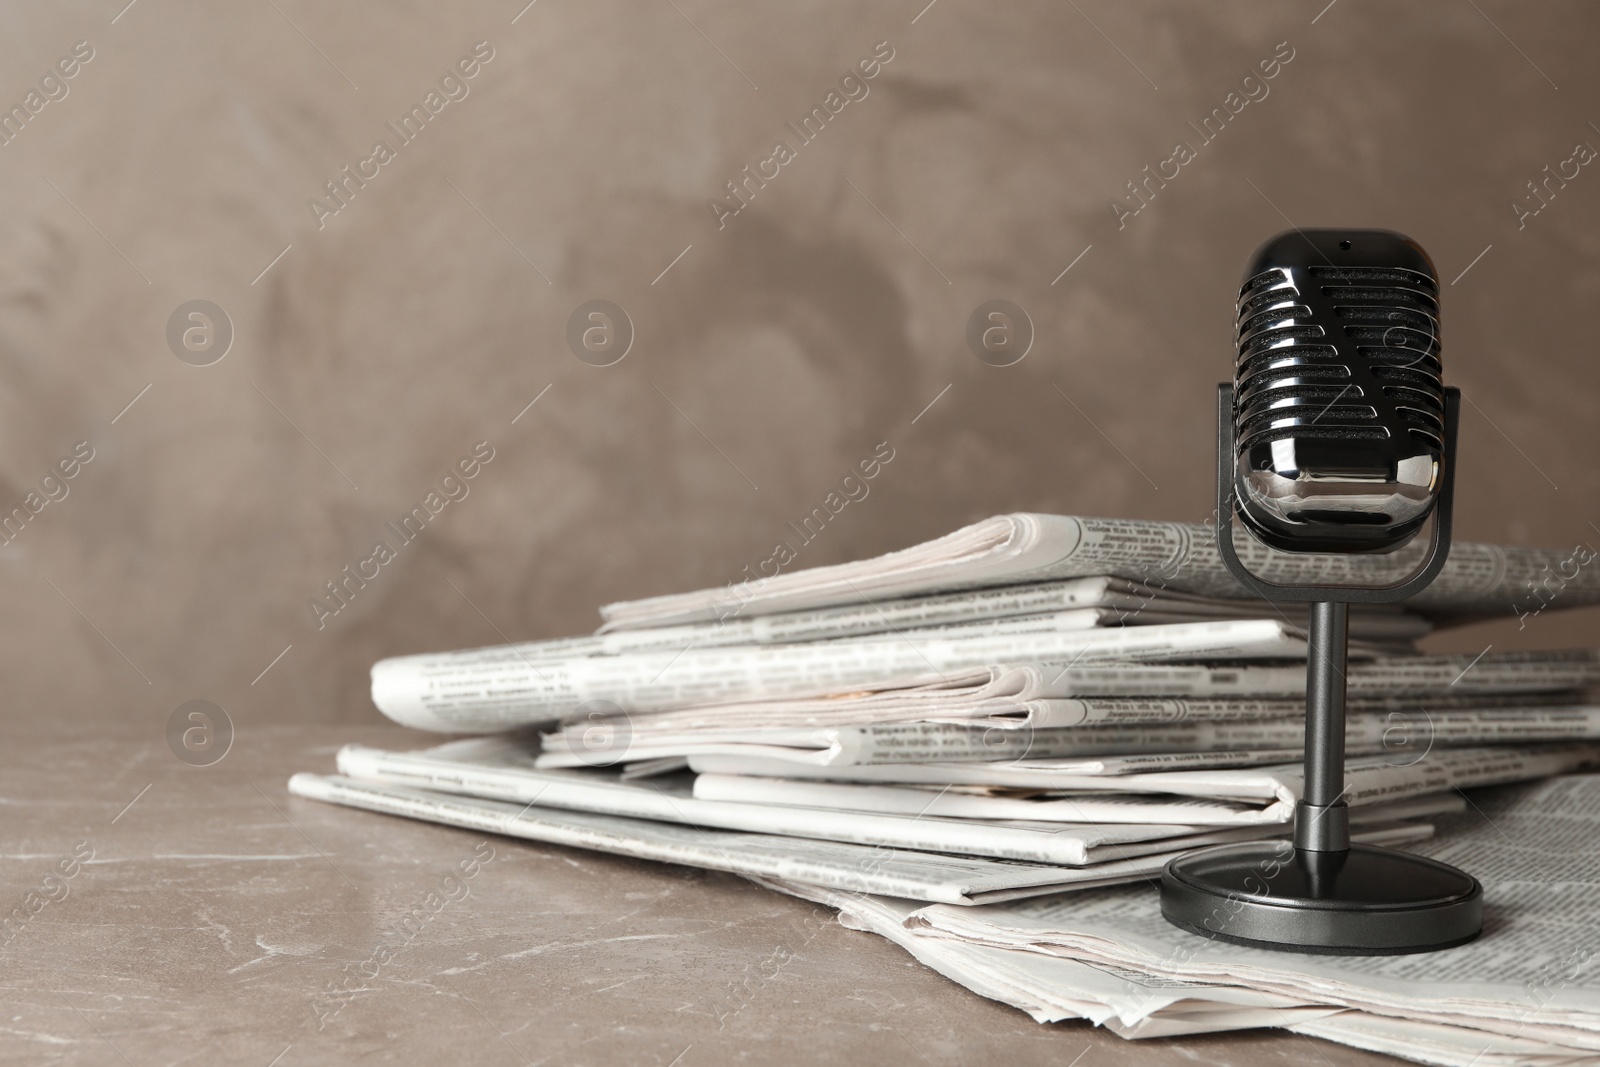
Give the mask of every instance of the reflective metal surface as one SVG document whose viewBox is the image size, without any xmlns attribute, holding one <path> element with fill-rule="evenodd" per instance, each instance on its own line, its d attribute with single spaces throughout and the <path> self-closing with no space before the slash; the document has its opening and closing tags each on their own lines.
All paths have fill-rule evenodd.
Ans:
<svg viewBox="0 0 1600 1067">
<path fill-rule="evenodd" d="M 1420 247 L 1400 234 L 1374 230 L 1292 231 L 1269 240 L 1251 259 L 1237 305 L 1237 492 L 1244 523 L 1265 543 L 1291 551 L 1390 551 L 1407 543 L 1423 525 L 1434 504 L 1443 469 L 1443 392 L 1440 361 L 1438 287 L 1432 263 Z"/>
</svg>

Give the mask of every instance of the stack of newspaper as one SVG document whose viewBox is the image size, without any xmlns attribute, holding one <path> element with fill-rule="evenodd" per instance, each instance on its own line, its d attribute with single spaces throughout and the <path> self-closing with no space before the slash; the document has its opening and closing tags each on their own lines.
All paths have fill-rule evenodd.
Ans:
<svg viewBox="0 0 1600 1067">
<path fill-rule="evenodd" d="M 1308 958 L 1228 952 L 1161 922 L 1149 881 L 1171 857 L 1207 844 L 1286 836 L 1299 791 L 1306 647 L 1303 611 L 1248 598 L 1222 565 L 1205 526 L 1023 514 L 1001 516 L 879 559 L 752 579 L 716 589 L 607 606 L 597 635 L 384 661 L 373 667 L 373 700 L 396 722 L 437 732 L 487 734 L 411 753 L 346 747 L 334 776 L 296 775 L 289 787 L 307 797 L 516 836 L 734 872 L 839 908 L 846 923 L 887 935 L 956 980 L 1047 1019 L 1086 1017 L 1131 1037 L 1277 1025 L 1445 1064 L 1471 1061 L 1440 1050 L 1481 1019 L 1462 1004 L 1501 993 L 1474 985 L 1430 1007 L 1402 980 L 1363 983 Z M 1425 656 L 1411 642 L 1437 626 L 1600 602 L 1593 550 L 1548 551 L 1459 543 L 1437 581 L 1406 605 L 1352 610 L 1347 794 L 1356 839 L 1425 850 L 1480 849 L 1487 803 L 1519 813 L 1554 789 L 1600 818 L 1600 778 L 1564 777 L 1600 764 L 1600 650 Z M 1292 556 L 1239 540 L 1248 566 L 1272 580 L 1380 582 L 1401 578 L 1417 563 L 1418 548 L 1382 557 Z M 1523 958 L 1519 907 L 1539 926 L 1543 897 L 1515 889 L 1509 876 L 1481 950 Z M 1600 1014 L 1540 1004 L 1512 1040 L 1586 1049 L 1567 1029 L 1600 1026 Z M 1463 789 L 1550 780 L 1474 802 Z M 1506 975 L 1485 966 L 1460 971 L 1461 981 L 1500 981 Z M 1562 827 L 1592 842 L 1590 822 Z M 1417 967 L 1452 968 L 1450 952 Z"/>
<path fill-rule="evenodd" d="M 1486 931 L 1477 942 L 1448 951 L 1410 956 L 1354 957 L 1292 955 L 1239 947 L 1177 932 L 1161 917 L 1154 889 L 1143 886 L 1070 893 L 964 908 L 829 890 L 791 880 L 755 879 L 771 888 L 838 908 L 843 924 L 890 938 L 927 965 L 980 994 L 1017 1007 L 1041 1022 L 1086 1019 L 1131 1039 L 1264 1027 L 1280 1028 L 1419 1061 L 1456 1067 L 1545 1067 L 1600 1063 L 1600 930 L 1593 889 L 1600 880 L 1600 775 L 1577 775 L 1474 792 L 1470 812 L 1438 818 L 1438 837 L 1407 847 L 1472 871 L 1483 883 L 1488 904 Z"/>
</svg>

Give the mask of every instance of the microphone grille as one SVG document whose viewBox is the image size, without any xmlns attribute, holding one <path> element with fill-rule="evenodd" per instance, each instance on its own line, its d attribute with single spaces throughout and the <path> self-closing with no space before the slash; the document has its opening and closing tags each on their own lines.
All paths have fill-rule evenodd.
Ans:
<svg viewBox="0 0 1600 1067">
<path fill-rule="evenodd" d="M 1444 408 L 1440 357 L 1438 285 L 1429 274 L 1393 266 L 1325 265 L 1272 266 L 1250 277 L 1241 288 L 1237 302 L 1236 443 L 1241 454 L 1256 445 L 1286 438 L 1305 440 L 1389 440 L 1400 427 L 1430 449 L 1443 450 Z"/>
</svg>

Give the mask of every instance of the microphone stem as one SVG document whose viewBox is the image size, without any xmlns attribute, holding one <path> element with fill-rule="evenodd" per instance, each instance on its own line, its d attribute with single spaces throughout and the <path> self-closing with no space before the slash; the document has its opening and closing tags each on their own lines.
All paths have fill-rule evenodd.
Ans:
<svg viewBox="0 0 1600 1067">
<path fill-rule="evenodd" d="M 1295 847 L 1320 852 L 1337 852 L 1349 849 L 1348 814 L 1342 798 L 1344 790 L 1346 677 L 1348 634 L 1348 604 L 1340 602 L 1319 602 L 1310 604 L 1310 614 L 1303 797 L 1296 810 Z"/>
</svg>

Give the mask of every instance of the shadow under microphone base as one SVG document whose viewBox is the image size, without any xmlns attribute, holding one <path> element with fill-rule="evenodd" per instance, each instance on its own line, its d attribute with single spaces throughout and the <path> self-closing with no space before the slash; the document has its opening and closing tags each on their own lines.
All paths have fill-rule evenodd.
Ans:
<svg viewBox="0 0 1600 1067">
<path fill-rule="evenodd" d="M 1444 565 L 1450 537 L 1459 391 L 1445 389 L 1445 472 L 1435 510 L 1429 555 L 1410 578 L 1390 587 L 1284 586 L 1263 580 L 1243 567 L 1233 547 L 1233 388 L 1225 383 L 1219 390 L 1218 550 L 1231 572 L 1255 594 L 1269 600 L 1311 602 L 1308 657 L 1305 784 L 1296 812 L 1293 842 L 1260 842 L 1212 847 L 1169 861 L 1161 878 L 1161 913 L 1172 924 L 1204 937 L 1264 949 L 1326 955 L 1394 955 L 1446 949 L 1473 941 L 1482 930 L 1483 891 L 1476 878 L 1448 864 L 1402 851 L 1350 842 L 1344 792 L 1345 676 L 1349 603 L 1399 602 L 1427 585 Z"/>
</svg>

